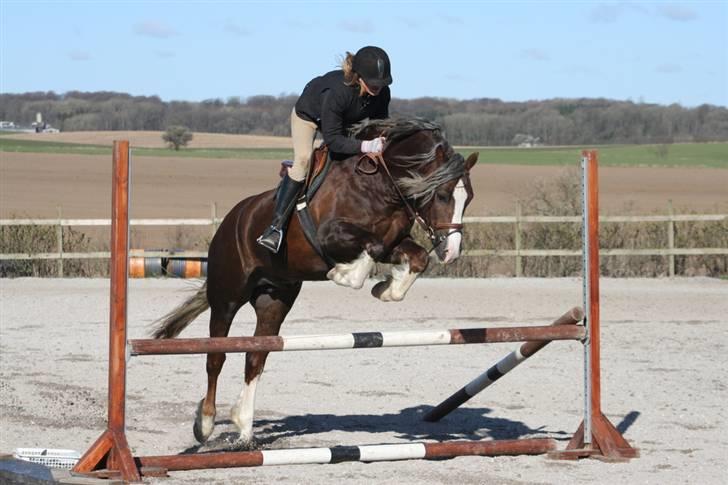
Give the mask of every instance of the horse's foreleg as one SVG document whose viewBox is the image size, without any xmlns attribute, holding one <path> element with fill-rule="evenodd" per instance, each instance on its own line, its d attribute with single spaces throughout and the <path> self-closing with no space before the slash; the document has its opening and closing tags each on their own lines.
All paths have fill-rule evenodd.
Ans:
<svg viewBox="0 0 728 485">
<path fill-rule="evenodd" d="M 218 378 L 226 358 L 225 353 L 208 353 L 206 367 L 208 378 L 207 392 L 205 396 L 199 404 L 197 411 L 193 428 L 194 435 L 198 442 L 203 443 L 207 440 L 212 433 L 215 427 L 216 405 L 216 390 Z M 233 308 L 221 310 L 217 308 L 212 308 L 209 328 L 211 337 L 227 337 L 234 316 L 239 306 Z"/>
<path fill-rule="evenodd" d="M 372 289 L 372 295 L 383 301 L 401 301 L 405 296 L 407 292 L 417 278 L 427 267 L 429 261 L 429 257 L 427 251 L 416 243 L 408 236 L 397 246 L 393 250 L 389 260 L 390 263 L 394 264 L 391 274 L 386 280 L 375 285 Z"/>
<path fill-rule="evenodd" d="M 347 221 L 335 220 L 322 227 L 321 235 L 322 245 L 326 253 L 338 263 L 327 274 L 327 278 L 342 286 L 360 289 L 370 274 L 375 265 L 375 260 L 381 257 L 383 246 L 381 240 L 368 231 Z"/>
<path fill-rule="evenodd" d="M 375 265 L 375 261 L 368 252 L 364 249 L 357 258 L 350 262 L 346 263 L 337 263 L 327 274 L 327 278 L 333 281 L 339 285 L 349 287 L 355 289 L 360 289 L 370 274 Z"/>
<path fill-rule="evenodd" d="M 245 375 L 244 385 L 238 398 L 231 411 L 231 419 L 240 430 L 239 443 L 245 448 L 253 448 L 255 444 L 253 436 L 253 423 L 256 391 L 257 385 L 264 368 L 268 352 L 251 352 L 246 354 Z M 257 324 L 254 336 L 271 336 L 278 335 L 282 323 L 293 304 L 301 288 L 301 284 L 299 283 L 285 289 L 268 287 L 257 292 L 251 300 L 257 316 Z"/>
</svg>

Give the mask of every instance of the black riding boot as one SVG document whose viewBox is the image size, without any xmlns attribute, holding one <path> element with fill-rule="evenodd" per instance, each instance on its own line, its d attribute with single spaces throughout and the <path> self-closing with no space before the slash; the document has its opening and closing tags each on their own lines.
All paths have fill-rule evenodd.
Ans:
<svg viewBox="0 0 728 485">
<path fill-rule="evenodd" d="M 258 243 L 274 253 L 277 253 L 283 240 L 284 228 L 292 212 L 296 202 L 297 195 L 304 181 L 294 181 L 286 174 L 283 178 L 277 191 L 274 215 L 271 224 L 257 240 Z"/>
</svg>

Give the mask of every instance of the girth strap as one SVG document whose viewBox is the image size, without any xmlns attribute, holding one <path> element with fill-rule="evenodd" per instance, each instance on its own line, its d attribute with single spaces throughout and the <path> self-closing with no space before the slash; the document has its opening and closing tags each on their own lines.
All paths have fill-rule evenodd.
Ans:
<svg viewBox="0 0 728 485">
<path fill-rule="evenodd" d="M 337 263 L 325 253 L 317 237 L 317 229 L 309 210 L 307 200 L 307 196 L 304 192 L 298 199 L 296 205 L 296 210 L 302 230 L 307 240 L 321 259 L 332 269 Z"/>
</svg>

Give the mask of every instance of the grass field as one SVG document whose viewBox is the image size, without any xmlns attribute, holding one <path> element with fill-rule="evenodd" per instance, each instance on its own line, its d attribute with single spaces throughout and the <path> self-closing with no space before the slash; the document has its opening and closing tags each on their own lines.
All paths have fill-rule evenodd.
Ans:
<svg viewBox="0 0 728 485">
<path fill-rule="evenodd" d="M 456 147 L 465 157 L 476 150 L 480 152 L 479 163 L 514 165 L 547 165 L 554 166 L 571 165 L 583 148 L 594 148 L 600 151 L 600 164 L 607 166 L 711 167 L 718 168 L 728 168 L 728 143 L 697 143 L 693 144 L 651 145 L 618 145 L 570 147 L 516 148 L 473 147 Z M 133 149 L 133 153 L 139 156 L 162 157 L 175 157 L 274 160 L 290 159 L 293 151 L 287 148 L 235 147 L 226 147 L 186 148 L 176 151 L 164 148 L 139 147 Z M 18 139 L 2 136 L 0 140 L 0 152 L 51 153 L 90 155 L 110 155 L 112 149 L 107 145 L 103 145 Z"/>
<path fill-rule="evenodd" d="M 662 151 L 662 145 L 617 145 L 549 148 L 489 148 L 457 147 L 465 157 L 475 150 L 480 152 L 479 163 L 490 163 L 528 165 L 570 165 L 579 157 L 582 149 L 598 149 L 600 165 L 612 166 L 712 167 L 717 168 L 728 168 L 728 143 L 696 143 L 692 144 L 674 144 L 666 146 L 666 151 Z"/>
<path fill-rule="evenodd" d="M 290 158 L 293 150 L 278 148 L 184 148 L 177 151 L 165 148 L 132 147 L 133 153 L 139 156 L 162 157 L 218 158 L 235 159 L 262 159 L 281 160 Z M 0 136 L 0 152 L 51 153 L 89 155 L 111 155 L 111 146 L 57 142 L 20 140 Z"/>
</svg>

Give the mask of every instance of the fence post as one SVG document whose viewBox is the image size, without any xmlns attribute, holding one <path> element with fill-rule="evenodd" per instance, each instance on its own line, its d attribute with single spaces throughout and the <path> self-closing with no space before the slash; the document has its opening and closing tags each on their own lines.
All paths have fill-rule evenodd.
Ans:
<svg viewBox="0 0 728 485">
<path fill-rule="evenodd" d="M 217 206 L 216 202 L 212 202 L 211 205 L 211 237 L 214 237 L 218 227 L 217 220 Z"/>
<path fill-rule="evenodd" d="M 515 277 L 522 277 L 522 258 L 520 254 L 521 246 L 521 205 L 520 201 L 517 201 L 516 206 L 515 238 L 515 249 L 516 253 L 515 262 Z"/>
<path fill-rule="evenodd" d="M 673 254 L 674 246 L 674 214 L 672 201 L 671 198 L 668 202 L 668 212 L 669 216 L 668 227 L 668 248 L 670 252 L 668 257 L 669 269 L 669 277 L 675 277 L 675 255 Z"/>
<path fill-rule="evenodd" d="M 64 275 L 63 248 L 63 236 L 62 215 L 62 211 L 61 206 L 57 206 L 58 223 L 56 232 L 57 242 L 57 250 L 59 254 L 57 265 L 57 276 L 62 279 Z"/>
</svg>

